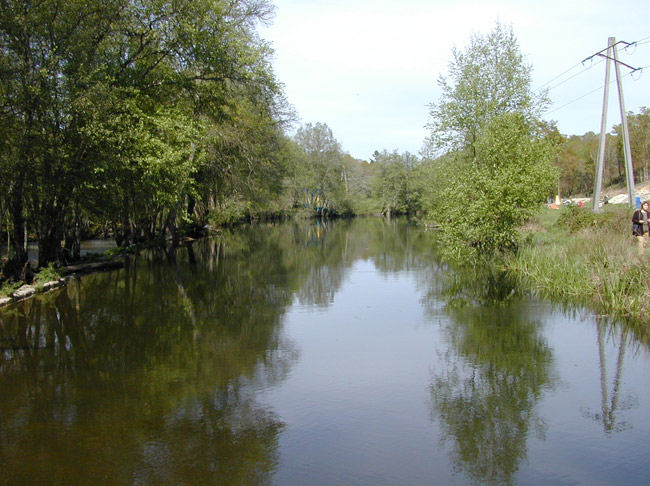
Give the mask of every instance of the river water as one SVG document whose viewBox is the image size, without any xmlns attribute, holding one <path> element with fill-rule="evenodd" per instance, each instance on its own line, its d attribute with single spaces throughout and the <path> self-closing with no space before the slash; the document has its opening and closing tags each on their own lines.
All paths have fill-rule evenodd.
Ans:
<svg viewBox="0 0 650 486">
<path fill-rule="evenodd" d="M 84 276 L 64 288 L 2 310 L 0 326 L 0 484 L 251 485 L 396 485 L 468 484 L 641 485 L 650 482 L 650 353 L 646 339 L 621 323 L 609 322 L 585 309 L 568 309 L 539 300 L 515 298 L 499 303 L 437 262 L 432 234 L 398 220 L 359 219 L 322 224 L 284 224 L 241 228 L 170 251 L 147 252 L 132 258 L 122 270 Z"/>
</svg>

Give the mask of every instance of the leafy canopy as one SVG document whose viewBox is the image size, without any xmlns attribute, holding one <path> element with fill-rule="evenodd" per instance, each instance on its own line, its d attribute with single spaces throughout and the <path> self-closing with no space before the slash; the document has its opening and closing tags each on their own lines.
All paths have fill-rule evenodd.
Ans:
<svg viewBox="0 0 650 486">
<path fill-rule="evenodd" d="M 556 171 L 552 163 L 554 143 L 537 117 L 546 102 L 545 96 L 536 96 L 530 89 L 530 66 L 525 63 L 511 28 L 498 23 L 488 36 L 474 35 L 466 51 L 453 50 L 453 60 L 450 64 L 451 82 L 442 76 L 440 82 L 443 92 L 439 102 L 430 106 L 430 127 L 429 149 L 444 149 L 443 156 L 424 165 L 421 172 L 430 190 L 423 192 L 421 204 L 427 213 L 427 218 L 438 224 L 448 258 L 465 261 L 517 248 L 517 228 L 549 193 L 557 179 Z"/>
<path fill-rule="evenodd" d="M 480 134 L 491 119 L 506 113 L 519 112 L 528 119 L 536 118 L 548 104 L 546 92 L 536 95 L 530 90 L 531 66 L 525 63 L 512 28 L 497 22 L 493 30 L 487 35 L 473 34 L 469 46 L 463 51 L 453 48 L 452 52 L 453 58 L 449 65 L 449 77 L 440 76 L 438 83 L 443 92 L 438 102 L 430 104 L 429 109 L 430 120 L 427 126 L 432 133 L 427 141 L 434 150 L 444 149 L 449 150 L 466 149 L 473 150 L 474 145 Z"/>
</svg>

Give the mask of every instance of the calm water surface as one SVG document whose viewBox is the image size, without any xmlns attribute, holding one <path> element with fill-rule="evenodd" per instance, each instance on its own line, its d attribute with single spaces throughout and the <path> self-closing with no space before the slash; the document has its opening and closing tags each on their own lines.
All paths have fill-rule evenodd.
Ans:
<svg viewBox="0 0 650 486">
<path fill-rule="evenodd" d="M 430 234 L 400 222 L 363 219 L 322 225 L 289 224 L 244 228 L 167 252 L 152 252 L 133 258 L 123 270 L 86 276 L 62 290 L 3 309 L 0 324 L 0 484 L 347 485 L 518 484 L 644 485 L 650 483 L 650 355 L 647 339 L 620 324 L 603 321 L 587 311 L 567 311 L 543 301 L 510 299 L 507 303 L 483 303 L 456 277 L 437 262 Z"/>
</svg>

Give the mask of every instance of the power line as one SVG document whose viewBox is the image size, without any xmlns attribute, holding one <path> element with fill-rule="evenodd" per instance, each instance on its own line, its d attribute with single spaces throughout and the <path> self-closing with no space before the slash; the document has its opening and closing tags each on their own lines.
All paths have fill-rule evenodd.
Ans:
<svg viewBox="0 0 650 486">
<path fill-rule="evenodd" d="M 551 87 L 547 88 L 549 92 L 550 91 L 558 87 L 574 78 L 587 71 L 591 69 L 593 66 L 603 62 L 603 59 L 599 59 L 599 60 L 594 63 L 593 63 L 588 67 L 586 67 L 581 71 Z"/>
<path fill-rule="evenodd" d="M 555 112 L 588 96 L 604 88 L 601 86 L 565 104 L 559 107 L 549 111 L 544 112 L 544 114 L 550 114 Z M 609 83 L 611 84 L 613 81 Z"/>
<path fill-rule="evenodd" d="M 595 65 L 598 64 L 604 60 L 604 56 L 601 54 L 608 49 L 606 48 L 593 55 L 586 58 L 582 61 L 574 65 L 537 88 L 532 91 L 536 92 L 539 91 L 546 86 L 570 72 L 577 67 L 581 65 L 584 66 L 586 61 L 590 60 L 593 63 L 578 73 L 573 75 L 565 80 L 547 89 L 550 91 L 590 69 Z M 626 50 L 630 47 L 635 47 L 649 43 L 650 43 L 650 36 L 631 43 L 623 41 L 616 42 L 619 44 L 625 44 L 624 50 Z M 594 65 L 593 57 L 600 56 L 600 58 Z"/>
<path fill-rule="evenodd" d="M 560 74 L 553 78 L 549 81 L 540 86 L 536 89 L 533 91 L 538 91 L 540 90 L 547 85 L 551 83 L 565 74 L 566 74 L 578 66 L 582 63 L 578 63 L 576 64 Z"/>
<path fill-rule="evenodd" d="M 588 96 L 604 88 L 600 85 L 599 87 L 568 102 L 561 106 L 549 111 L 544 112 L 545 115 L 547 115 L 555 112 Z M 637 69 L 622 76 L 623 78 L 627 76 L 631 76 L 634 72 L 641 71 L 646 68 L 650 67 L 650 66 L 645 66 Z M 616 81 L 610 81 L 610 85 Z"/>
<path fill-rule="evenodd" d="M 610 48 L 608 47 L 586 58 L 580 63 L 578 63 L 535 90 L 537 91 L 576 68 L 580 64 L 584 65 L 585 61 L 592 61 L 594 57 L 600 57 L 598 63 L 603 61 L 607 56 L 602 53 Z M 602 89 L 602 87 L 599 87 L 570 101 L 552 110 L 544 112 L 544 114 L 548 114 L 553 113 L 590 95 Z M 630 43 L 623 41 L 616 42 L 616 45 L 621 44 L 625 44 L 625 49 L 632 47 L 636 47 L 650 42 L 650 36 L 637 41 Z M 549 91 L 560 86 L 565 83 L 593 67 L 593 64 L 588 67 L 548 89 Z M 640 68 L 634 68 L 623 63 L 621 63 L 632 70 L 623 76 L 624 77 L 630 75 L 638 71 L 641 71 L 649 66 L 647 66 Z"/>
</svg>

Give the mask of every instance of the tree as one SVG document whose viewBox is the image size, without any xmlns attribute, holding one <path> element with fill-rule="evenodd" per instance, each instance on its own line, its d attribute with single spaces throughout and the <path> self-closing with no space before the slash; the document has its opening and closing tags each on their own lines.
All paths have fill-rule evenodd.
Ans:
<svg viewBox="0 0 650 486">
<path fill-rule="evenodd" d="M 440 83 L 444 91 L 439 102 L 431 105 L 429 127 L 432 131 L 428 143 L 445 150 L 444 157 L 429 163 L 423 171 L 429 178 L 420 199 L 429 219 L 439 224 L 447 255 L 461 261 L 516 249 L 516 230 L 557 184 L 557 174 L 553 164 L 553 139 L 537 117 L 545 102 L 545 96 L 535 96 L 530 89 L 530 66 L 524 63 L 511 28 L 498 23 L 488 36 L 473 35 L 470 46 L 463 52 L 453 49 L 454 61 L 449 64 L 453 85 L 442 77 Z"/>
<path fill-rule="evenodd" d="M 439 187 L 436 197 L 428 203 L 429 217 L 441 226 L 440 232 L 446 255 L 458 261 L 471 261 L 475 258 L 517 249 L 517 228 L 531 216 L 540 202 L 553 192 L 557 182 L 557 170 L 553 163 L 553 148 L 544 135 L 528 123 L 522 115 L 515 113 L 502 115 L 492 120 L 476 143 L 476 159 L 479 163 L 458 153 L 440 161 L 433 172 L 434 176 L 428 182 L 433 187 Z"/>
<path fill-rule="evenodd" d="M 548 102 L 545 91 L 536 96 L 530 89 L 531 72 L 532 67 L 525 63 L 512 28 L 497 22 L 491 33 L 486 36 L 478 34 L 472 35 L 470 45 L 463 51 L 453 48 L 452 52 L 453 60 L 449 63 L 450 79 L 440 76 L 438 83 L 443 92 L 439 101 L 429 106 L 430 121 L 427 126 L 432 132 L 427 142 L 435 149 L 458 150 L 468 150 L 474 155 L 474 144 L 489 121 L 493 118 L 506 113 L 517 112 L 522 114 L 529 120 L 538 117 Z"/>
<path fill-rule="evenodd" d="M 9 212 L 12 225 L 12 242 L 15 267 L 23 267 L 27 261 L 26 240 L 28 223 L 36 230 L 39 246 L 39 259 L 41 263 L 55 259 L 58 255 L 63 234 L 63 221 L 73 190 L 82 178 L 92 173 L 93 168 L 85 158 L 85 147 L 79 136 L 80 116 L 80 101 L 86 97 L 97 80 L 97 70 L 102 68 L 99 59 L 109 36 L 110 26 L 118 24 L 124 13 L 124 2 L 120 0 L 59 2 L 52 0 L 39 2 L 3 2 L 0 6 L 0 66 L 4 89 L 0 93 L 1 118 L 10 146 L 2 155 L 11 175 L 6 182 Z"/>
<path fill-rule="evenodd" d="M 324 214 L 330 211 L 345 212 L 347 208 L 345 188 L 345 175 L 343 161 L 343 154 L 340 144 L 335 138 L 330 128 L 324 123 L 317 122 L 316 124 L 308 123 L 298 129 L 294 139 L 304 153 L 304 166 L 297 168 L 304 174 L 303 178 L 307 180 L 307 185 L 302 189 L 306 192 L 307 204 L 312 207 L 320 208 Z"/>
<path fill-rule="evenodd" d="M 587 194 L 594 190 L 594 176 L 597 156 L 598 154 L 598 136 L 592 132 L 588 132 L 581 136 L 575 135 L 568 137 L 562 145 L 558 154 L 558 164 L 560 172 L 560 185 L 561 193 L 569 196 L 579 194 Z"/>
<path fill-rule="evenodd" d="M 381 153 L 376 151 L 373 156 L 375 168 L 371 181 L 374 195 L 381 201 L 382 213 L 390 217 L 394 213 L 406 213 L 413 209 L 413 199 L 411 179 L 413 171 L 417 164 L 417 157 L 407 152 L 400 155 L 395 151 L 389 153 L 384 149 Z"/>
<path fill-rule="evenodd" d="M 15 1 L 0 3 L 0 73 L 4 82 L 0 94 L 0 121 L 3 143 L 0 159 L 0 184 L 12 234 L 14 268 L 22 268 L 27 261 L 26 238 L 28 228 L 37 234 L 40 266 L 62 258 L 61 240 L 78 249 L 79 219 L 90 216 L 111 224 L 120 245 L 171 233 L 200 196 L 215 198 L 214 187 L 239 194 L 249 187 L 248 195 L 280 190 L 276 155 L 283 113 L 281 89 L 270 68 L 271 49 L 255 32 L 256 23 L 268 19 L 273 9 L 267 0 L 161 2 L 157 0 L 71 0 Z M 218 173 L 218 181 L 203 176 Z"/>
<path fill-rule="evenodd" d="M 641 107 L 639 115 L 631 112 L 627 113 L 631 153 L 637 181 L 645 181 L 650 179 L 650 110 L 646 107 Z M 617 135 L 618 144 L 617 151 L 619 152 L 618 159 L 624 161 L 622 134 L 622 127 L 620 123 L 613 127 L 613 133 Z"/>
</svg>

